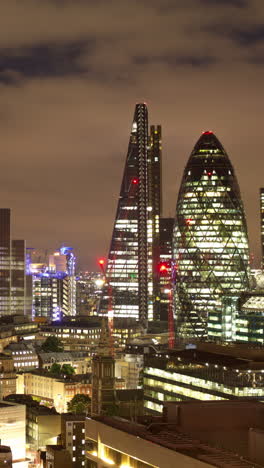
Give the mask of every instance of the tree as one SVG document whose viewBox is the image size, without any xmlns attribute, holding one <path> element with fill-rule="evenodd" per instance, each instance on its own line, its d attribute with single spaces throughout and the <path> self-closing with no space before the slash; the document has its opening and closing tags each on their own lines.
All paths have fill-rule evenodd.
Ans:
<svg viewBox="0 0 264 468">
<path fill-rule="evenodd" d="M 76 394 L 68 404 L 68 411 L 76 414 L 80 414 L 85 413 L 89 410 L 91 402 L 91 400 L 89 396 L 84 394 Z"/>
<path fill-rule="evenodd" d="M 75 374 L 75 369 L 69 364 L 63 364 L 61 368 L 61 373 L 64 375 L 70 376 L 74 374 Z"/>
<path fill-rule="evenodd" d="M 63 352 L 63 346 L 60 340 L 55 336 L 49 336 L 45 341 L 42 346 L 42 351 L 47 352 Z"/>
<path fill-rule="evenodd" d="M 50 373 L 52 374 L 59 375 L 61 374 L 62 369 L 60 364 L 54 362 L 51 367 L 50 369 Z"/>
</svg>

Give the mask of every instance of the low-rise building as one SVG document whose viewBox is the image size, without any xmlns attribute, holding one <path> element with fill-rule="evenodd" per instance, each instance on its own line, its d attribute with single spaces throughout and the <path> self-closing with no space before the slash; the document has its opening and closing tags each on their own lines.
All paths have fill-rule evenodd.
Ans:
<svg viewBox="0 0 264 468">
<path fill-rule="evenodd" d="M 14 362 L 14 366 L 16 371 L 25 371 L 34 369 L 39 366 L 39 361 L 38 356 L 32 344 L 23 340 L 16 343 L 10 343 L 6 348 L 5 346 L 4 352 L 12 357 Z"/>
<path fill-rule="evenodd" d="M 72 468 L 72 463 L 70 454 L 68 450 L 63 447 L 59 445 L 47 445 L 46 449 L 46 460 L 44 464 L 44 468 Z"/>
<path fill-rule="evenodd" d="M 10 316 L 6 316 L 0 317 L 0 351 L 4 351 L 2 350 L 11 343 L 14 343 L 22 339 L 26 340 L 35 339 L 38 335 L 39 328 L 38 324 L 34 323 L 26 316 L 20 316 L 12 315 Z"/>
<path fill-rule="evenodd" d="M 0 353 L 0 398 L 1 400 L 8 395 L 14 393 L 16 393 L 16 375 L 14 366 L 14 362 L 11 356 L 5 355 L 7 354 Z"/>
<path fill-rule="evenodd" d="M 225 347 L 225 354 L 217 352 L 217 347 L 207 344 L 207 351 L 196 348 L 190 349 L 169 351 L 155 355 L 145 355 L 144 376 L 144 403 L 146 411 L 153 414 L 162 414 L 164 402 L 169 401 L 208 400 L 233 400 L 245 397 L 264 400 L 264 362 L 239 357 L 235 355 L 227 355 L 228 351 Z"/>
<path fill-rule="evenodd" d="M 17 468 L 25 468 L 28 466 L 26 460 L 26 409 L 24 405 L 17 404 L 12 402 L 0 401 L 0 439 L 2 444 L 11 448 L 13 462 L 13 466 Z"/>
<path fill-rule="evenodd" d="M 75 351 L 70 352 L 66 351 L 64 352 L 54 352 L 44 353 L 42 352 L 38 354 L 40 368 L 50 370 L 52 366 L 52 364 L 56 363 L 60 365 L 67 364 L 71 365 L 74 369 L 76 374 L 85 374 L 91 370 L 90 359 L 87 353 Z"/>
<path fill-rule="evenodd" d="M 59 413 L 66 412 L 67 410 L 67 403 L 77 394 L 85 394 L 91 396 L 91 374 L 87 374 L 68 376 L 56 376 L 44 370 L 39 369 L 37 370 L 18 375 L 17 382 L 17 393 L 31 395 L 41 403 L 49 405 L 50 407 L 54 406 Z"/>
<path fill-rule="evenodd" d="M 80 351 L 88 353 L 91 355 L 98 343 L 100 335 L 101 326 L 100 322 L 93 320 L 93 321 L 76 318 L 72 319 L 66 318 L 60 322 L 54 322 L 48 325 L 48 324 L 42 326 L 40 335 L 45 339 L 50 336 L 56 336 L 62 343 L 65 351 Z"/>
</svg>

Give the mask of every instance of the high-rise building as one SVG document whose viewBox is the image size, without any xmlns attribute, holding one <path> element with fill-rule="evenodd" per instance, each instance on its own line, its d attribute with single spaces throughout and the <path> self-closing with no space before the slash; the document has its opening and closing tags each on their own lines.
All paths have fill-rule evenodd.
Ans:
<svg viewBox="0 0 264 468">
<path fill-rule="evenodd" d="M 261 188 L 260 191 L 260 210 L 261 228 L 261 245 L 262 263 L 262 268 L 264 268 L 264 188 Z"/>
<path fill-rule="evenodd" d="M 160 290 L 160 286 L 159 282 L 160 278 L 159 272 L 160 254 L 160 218 L 162 210 L 162 185 L 161 170 L 162 166 L 161 153 L 162 149 L 161 144 L 162 133 L 160 124 L 156 127 L 152 125 L 150 128 L 148 166 L 148 181 L 149 203 L 149 213 L 152 230 L 152 249 L 151 256 L 149 260 L 150 267 L 152 263 L 153 287 L 153 320 L 160 320 L 159 294 Z"/>
<path fill-rule="evenodd" d="M 18 315 L 25 315 L 25 240 L 11 240 L 10 223 L 11 213 L 11 209 L 0 209 L 0 316 L 15 314 Z"/>
<path fill-rule="evenodd" d="M 72 315 L 76 315 L 76 295 L 75 256 L 71 247 L 62 247 L 52 255 L 50 255 L 48 264 L 42 263 L 35 264 L 31 262 L 30 255 L 27 261 L 27 291 L 32 290 L 32 315 L 33 319 L 58 320 L 63 316 Z M 28 295 L 27 293 L 27 305 L 29 305 Z"/>
<path fill-rule="evenodd" d="M 153 291 L 152 272 L 152 228 L 153 224 L 149 199 L 148 180 L 148 113 L 146 104 L 136 104 L 129 144 L 113 232 L 108 259 L 106 275 L 111 286 L 113 317 L 134 318 L 146 326 L 148 319 L 153 319 L 152 289 Z M 109 288 L 107 283 L 98 311 L 102 314 L 108 311 Z"/>
<path fill-rule="evenodd" d="M 175 305 L 177 329 L 178 336 L 209 337 L 215 339 L 222 339 L 223 323 L 221 297 L 226 294 L 236 294 L 249 287 L 249 259 L 247 229 L 244 211 L 237 180 L 231 163 L 226 152 L 217 138 L 212 132 L 206 131 L 200 137 L 193 150 L 185 168 L 177 203 L 173 245 L 175 292 Z"/>
<path fill-rule="evenodd" d="M 160 253 L 159 251 L 160 266 L 164 265 L 166 269 L 165 272 L 167 274 L 162 274 L 162 271 L 159 271 L 159 316 L 160 320 L 164 321 L 168 321 L 168 312 L 169 302 L 171 299 L 172 278 L 171 271 L 172 247 L 172 240 L 173 232 L 174 218 L 160 218 Z"/>
</svg>

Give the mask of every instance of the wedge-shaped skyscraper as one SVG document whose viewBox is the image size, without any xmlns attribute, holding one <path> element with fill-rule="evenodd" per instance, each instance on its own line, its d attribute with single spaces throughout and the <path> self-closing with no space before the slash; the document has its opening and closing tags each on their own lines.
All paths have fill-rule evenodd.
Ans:
<svg viewBox="0 0 264 468">
<path fill-rule="evenodd" d="M 249 259 L 247 229 L 244 211 L 237 180 L 231 163 L 226 152 L 216 137 L 212 132 L 207 131 L 202 134 L 195 146 L 185 168 L 177 202 L 173 241 L 176 327 L 178 336 L 209 337 L 215 339 L 232 339 L 232 313 L 224 315 L 222 311 L 222 299 L 225 295 L 236 294 L 249 286 Z"/>
<path fill-rule="evenodd" d="M 153 172 L 156 166 L 150 161 L 153 154 L 149 152 L 148 117 L 147 104 L 141 103 L 136 105 L 121 188 L 114 225 L 106 272 L 107 283 L 103 291 L 99 307 L 99 314 L 111 313 L 114 318 L 128 318 L 139 320 L 144 327 L 148 319 L 153 320 L 153 281 L 152 274 L 153 224 L 159 222 L 157 210 L 152 208 L 152 202 L 155 198 L 150 187 L 152 179 L 149 169 L 153 167 Z M 156 135 L 160 130 L 153 127 L 152 133 Z M 158 185 L 155 190 L 161 190 Z"/>
</svg>

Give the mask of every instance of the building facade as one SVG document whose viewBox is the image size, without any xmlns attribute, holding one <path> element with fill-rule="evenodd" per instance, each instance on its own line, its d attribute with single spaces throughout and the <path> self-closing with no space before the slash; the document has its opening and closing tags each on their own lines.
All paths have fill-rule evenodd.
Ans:
<svg viewBox="0 0 264 468">
<path fill-rule="evenodd" d="M 239 293 L 249 287 L 249 259 L 247 229 L 243 206 L 235 173 L 227 154 L 219 141 L 212 132 L 207 131 L 202 134 L 195 146 L 185 168 L 177 203 L 173 245 L 176 323 L 178 336 L 185 337 L 189 336 L 216 339 L 221 340 L 223 331 L 221 300 L 223 295 L 229 293 Z"/>
<path fill-rule="evenodd" d="M 229 400 L 236 400 L 242 398 L 249 398 L 262 400 L 264 397 L 264 362 L 259 362 L 251 361 L 251 359 L 241 358 L 224 354 L 219 354 L 215 351 L 211 352 L 202 351 L 197 349 L 190 349 L 177 352 L 168 353 L 168 354 L 163 353 L 155 356 L 145 356 L 144 375 L 144 405 L 147 412 L 153 414 L 161 414 L 163 410 L 163 404 L 168 401 L 185 401 L 200 400 L 204 401 Z"/>
</svg>

